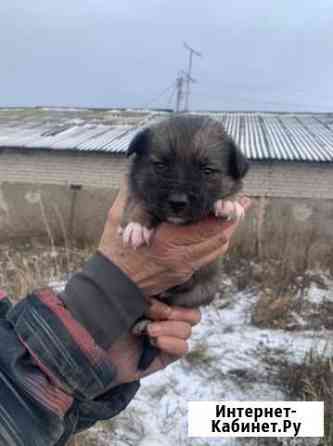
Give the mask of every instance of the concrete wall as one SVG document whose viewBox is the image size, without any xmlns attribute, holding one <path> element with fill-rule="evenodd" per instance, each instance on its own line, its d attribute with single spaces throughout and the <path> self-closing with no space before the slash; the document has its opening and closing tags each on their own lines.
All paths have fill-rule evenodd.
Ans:
<svg viewBox="0 0 333 446">
<path fill-rule="evenodd" d="M 255 205 L 248 214 L 240 229 L 236 234 L 232 244 L 232 249 L 240 255 L 250 257 L 257 256 L 263 259 L 272 259 L 285 261 L 288 265 L 292 264 L 295 270 L 305 268 L 328 267 L 333 273 L 333 200 L 323 200 L 303 198 L 298 199 L 273 197 L 253 197 Z"/>
<path fill-rule="evenodd" d="M 0 242 L 4 242 L 10 239 L 22 239 L 34 236 L 44 236 L 57 242 L 73 238 L 82 241 L 95 242 L 101 233 L 108 209 L 111 205 L 114 199 L 116 191 L 108 188 L 95 188 L 87 187 L 82 190 L 75 190 L 67 186 L 2 183 L 0 187 Z"/>
<path fill-rule="evenodd" d="M 20 240 L 41 235 L 58 241 L 73 236 L 80 240 L 96 242 L 101 233 L 108 209 L 111 205 L 122 177 L 126 171 L 126 158 L 103 154 L 73 154 L 61 152 L 28 152 L 24 153 L 3 151 L 0 155 L 0 243 L 12 239 Z M 307 263 L 311 267 L 317 262 L 333 267 L 332 249 L 333 241 L 333 165 L 326 164 L 290 163 L 258 163 L 254 163 L 245 184 L 245 192 L 255 197 L 256 205 L 244 223 L 233 243 L 234 248 L 242 255 L 250 256 L 259 254 L 263 258 L 287 258 L 291 261 Z M 80 190 L 71 188 L 70 184 L 83 186 Z"/>
</svg>

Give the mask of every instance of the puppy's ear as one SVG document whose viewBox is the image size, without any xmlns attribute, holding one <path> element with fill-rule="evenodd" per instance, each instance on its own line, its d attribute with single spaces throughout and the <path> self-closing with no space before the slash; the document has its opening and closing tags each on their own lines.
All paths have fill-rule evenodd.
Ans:
<svg viewBox="0 0 333 446">
<path fill-rule="evenodd" d="M 130 143 L 128 148 L 127 151 L 127 157 L 131 156 L 133 153 L 140 154 L 144 153 L 145 150 L 147 150 L 150 142 L 150 132 L 148 128 L 143 130 L 142 130 L 134 136 L 134 137 Z"/>
<path fill-rule="evenodd" d="M 240 180 L 245 176 L 248 171 L 249 167 L 249 162 L 235 143 L 232 138 L 228 136 L 226 140 L 227 149 L 229 154 L 229 164 L 228 162 L 229 174 L 236 180 Z"/>
</svg>

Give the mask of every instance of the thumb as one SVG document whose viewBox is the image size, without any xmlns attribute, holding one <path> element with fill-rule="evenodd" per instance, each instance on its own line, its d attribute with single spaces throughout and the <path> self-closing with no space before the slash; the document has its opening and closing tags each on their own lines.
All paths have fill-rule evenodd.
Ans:
<svg viewBox="0 0 333 446">
<path fill-rule="evenodd" d="M 193 243 L 190 249 L 191 258 L 199 260 L 196 261 L 203 265 L 202 261 L 206 262 L 205 258 L 214 260 L 214 256 L 217 257 L 218 252 L 220 256 L 225 253 L 229 244 L 230 239 L 239 225 L 240 221 L 239 219 L 232 221 L 233 220 L 227 221 L 214 217 L 210 217 L 198 223 L 196 227 L 192 225 L 192 232 L 196 231 L 193 238 L 197 243 Z M 251 207 L 251 200 L 245 196 L 239 200 L 239 202 L 246 212 Z M 188 234 L 190 240 L 192 234 Z"/>
<path fill-rule="evenodd" d="M 127 176 L 125 176 L 122 181 L 120 187 L 119 191 L 113 204 L 108 214 L 108 222 L 112 224 L 112 225 L 116 225 L 118 226 L 120 224 L 123 213 L 124 208 L 128 197 L 128 185 Z"/>
</svg>

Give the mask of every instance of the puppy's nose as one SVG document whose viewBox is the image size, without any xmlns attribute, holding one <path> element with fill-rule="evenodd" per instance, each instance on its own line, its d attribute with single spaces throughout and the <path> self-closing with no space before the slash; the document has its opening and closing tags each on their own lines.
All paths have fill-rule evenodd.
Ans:
<svg viewBox="0 0 333 446">
<path fill-rule="evenodd" d="M 181 211 L 182 210 L 187 206 L 189 202 L 188 198 L 186 194 L 176 193 L 174 193 L 169 196 L 168 201 L 169 205 L 171 209 L 177 212 Z"/>
</svg>

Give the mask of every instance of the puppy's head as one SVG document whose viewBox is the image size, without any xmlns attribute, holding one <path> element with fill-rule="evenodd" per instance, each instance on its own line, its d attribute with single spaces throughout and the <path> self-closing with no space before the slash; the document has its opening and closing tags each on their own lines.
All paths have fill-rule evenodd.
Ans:
<svg viewBox="0 0 333 446">
<path fill-rule="evenodd" d="M 248 162 L 234 142 L 225 132 L 221 123 L 205 116 L 183 115 L 178 115 L 143 130 L 134 137 L 128 149 L 128 156 L 135 154 L 130 169 L 130 190 L 139 200 L 143 201 L 148 212 L 161 221 L 167 221 L 180 224 L 197 221 L 211 212 L 215 202 L 220 198 L 225 198 L 241 189 L 241 180 L 245 175 L 248 169 Z"/>
</svg>

